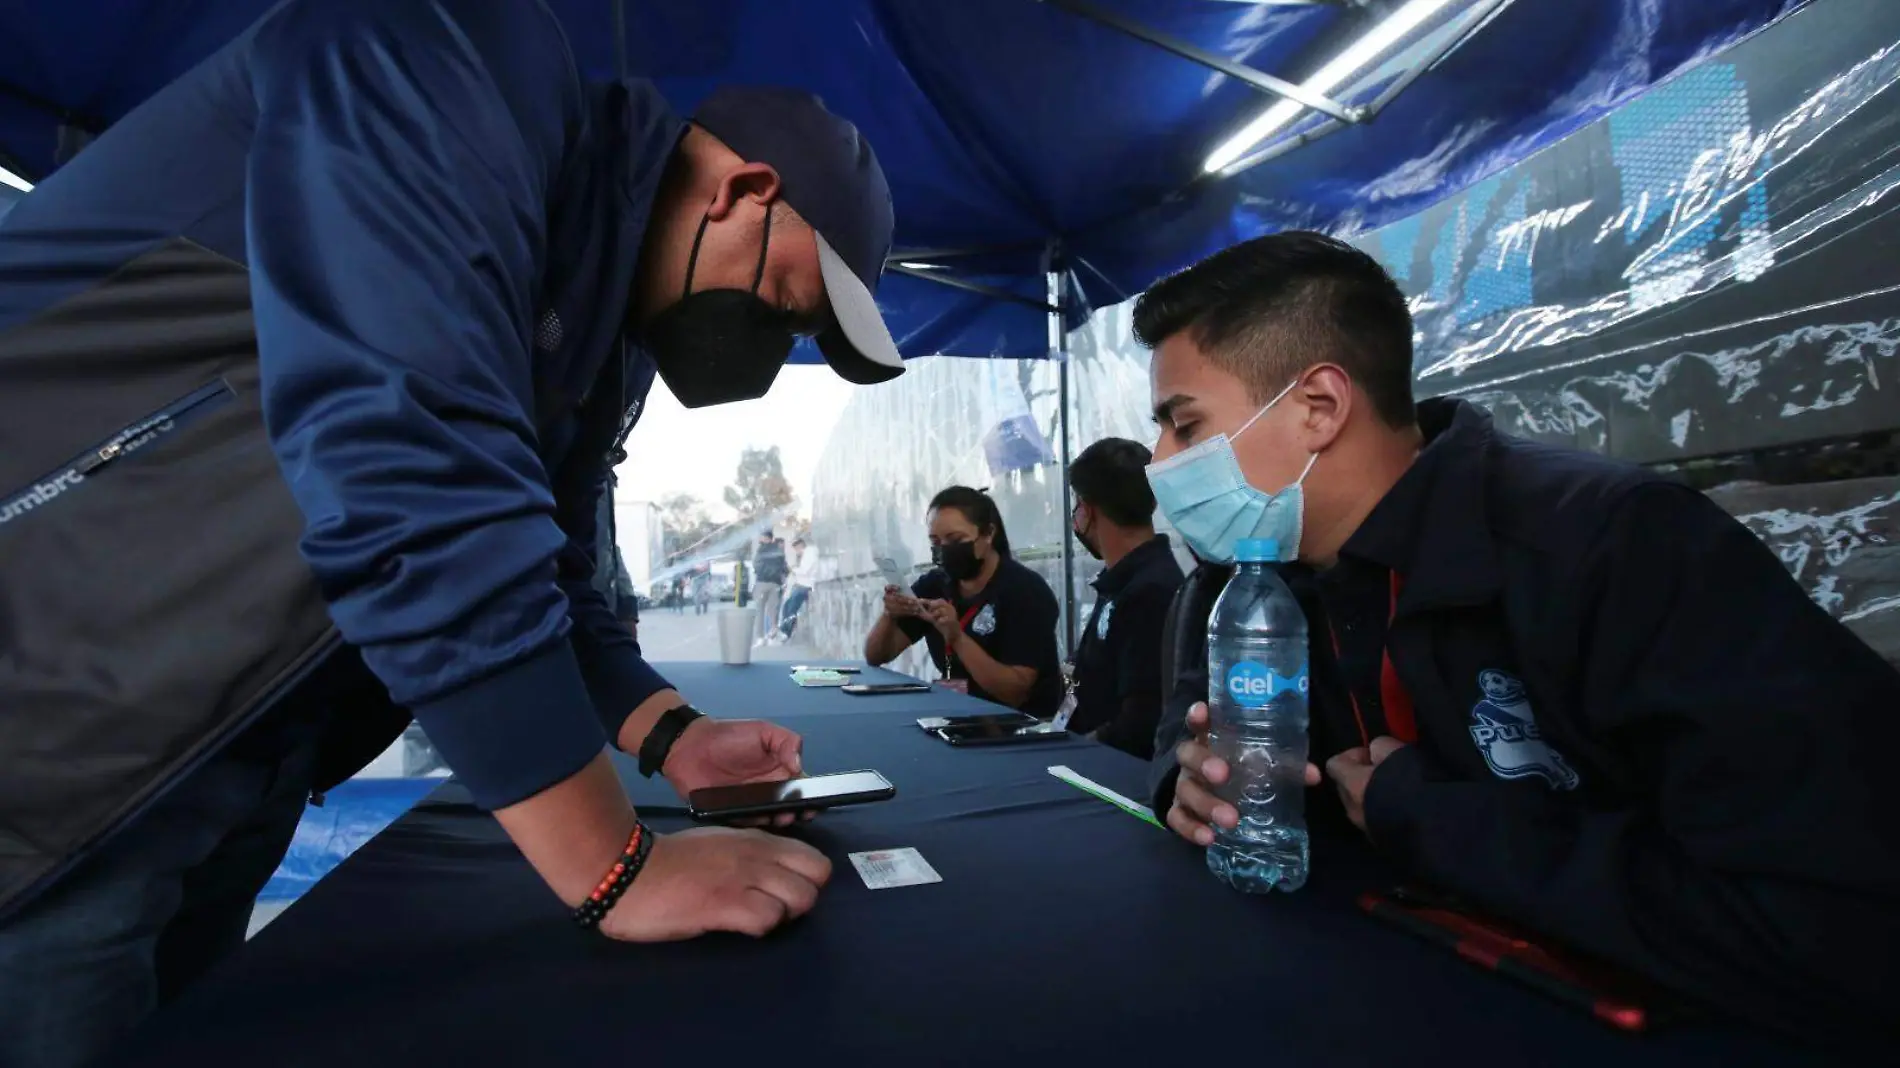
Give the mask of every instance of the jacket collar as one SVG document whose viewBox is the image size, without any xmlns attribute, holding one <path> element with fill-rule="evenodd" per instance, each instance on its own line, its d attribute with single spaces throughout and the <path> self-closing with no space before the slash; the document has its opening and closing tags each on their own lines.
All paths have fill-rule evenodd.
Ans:
<svg viewBox="0 0 1900 1068">
<path fill-rule="evenodd" d="M 579 150 L 571 152 L 553 187 L 548 237 L 548 262 L 538 306 L 561 326 L 547 336 L 554 342 L 556 364 L 554 388 L 541 399 L 542 417 L 577 407 L 591 390 L 608 355 L 618 350 L 624 330 L 643 240 L 663 175 L 687 128 L 649 81 L 630 80 L 588 87 L 588 114 L 577 136 Z"/>
<path fill-rule="evenodd" d="M 1434 399 L 1418 404 L 1419 422 L 1427 442 L 1419 457 L 1341 550 L 1394 568 L 1404 581 L 1398 609 L 1401 614 L 1437 607 L 1482 603 L 1494 598 L 1503 584 L 1496 543 L 1488 520 L 1486 487 L 1489 455 L 1496 438 L 1490 415 L 1464 400 Z"/>
<path fill-rule="evenodd" d="M 1166 557 L 1173 560 L 1168 535 L 1158 534 L 1130 551 L 1113 566 L 1105 569 L 1092 582 L 1093 587 L 1104 597 L 1112 597 L 1118 594 L 1159 557 Z"/>
</svg>

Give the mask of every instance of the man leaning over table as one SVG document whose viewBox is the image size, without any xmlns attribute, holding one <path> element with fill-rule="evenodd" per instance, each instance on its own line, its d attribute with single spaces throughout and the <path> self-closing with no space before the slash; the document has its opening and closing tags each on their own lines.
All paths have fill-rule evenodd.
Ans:
<svg viewBox="0 0 1900 1068">
<path fill-rule="evenodd" d="M 1311 753 L 1307 785 L 1328 781 L 1345 814 L 1408 879 L 1653 979 L 1695 1002 L 1808 1037 L 1842 1043 L 1896 1031 L 1890 996 L 1900 988 L 1900 830 L 1883 801 L 1900 741 L 1900 674 L 1810 600 L 1763 543 L 1700 494 L 1634 466 L 1509 438 L 1468 402 L 1412 399 L 1413 329 L 1404 295 L 1370 256 L 1322 235 L 1290 233 L 1245 242 L 1154 286 L 1136 305 L 1135 333 L 1155 349 L 1151 392 L 1161 432 L 1148 473 L 1161 509 L 1206 567 L 1192 579 L 1178 623 L 1190 650 L 1239 538 L 1276 538 L 1311 631 Z M 1206 847 L 1214 826 L 1235 827 L 1228 766 L 1208 749 L 1204 705 L 1159 731 L 1157 808 L 1177 834 Z M 1208 692 L 1204 661 L 1179 659 L 1182 688 Z M 1315 838 L 1314 865 L 1326 865 L 1327 843 Z"/>
<path fill-rule="evenodd" d="M 722 929 L 758 935 L 811 908 L 831 865 L 809 845 L 749 830 L 645 835 L 604 751 L 612 740 L 680 790 L 799 774 L 800 737 L 766 722 L 698 718 L 592 590 L 595 508 L 617 449 L 657 374 L 687 408 L 762 396 L 801 334 L 848 380 L 874 384 L 902 370 L 871 296 L 892 238 L 891 195 L 868 143 L 812 96 L 784 89 L 718 90 L 683 122 L 647 82 L 584 86 L 561 28 L 541 3 L 476 0 L 291 0 L 108 131 L 12 212 L 0 234 L 0 487 L 50 485 L 4 501 L 0 575 L 0 1064 L 61 1067 L 88 1061 L 242 940 L 252 899 L 282 856 L 309 791 L 343 779 L 397 735 L 412 708 L 456 773 L 578 919 L 619 940 L 677 939 Z"/>
</svg>

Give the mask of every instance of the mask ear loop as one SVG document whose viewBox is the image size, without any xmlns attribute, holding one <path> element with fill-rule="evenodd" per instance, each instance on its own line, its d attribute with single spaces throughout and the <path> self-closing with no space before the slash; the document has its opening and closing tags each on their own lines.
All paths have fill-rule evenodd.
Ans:
<svg viewBox="0 0 1900 1068">
<path fill-rule="evenodd" d="M 1308 462 L 1301 474 L 1294 484 L 1296 486 L 1302 486 L 1308 475 L 1315 465 L 1320 453 L 1316 453 L 1310 454 Z"/>
<path fill-rule="evenodd" d="M 692 293 L 692 282 L 696 268 L 697 257 L 706 231 L 710 221 L 710 210 L 702 215 L 702 220 L 697 229 L 689 257 L 689 261 L 682 292 L 682 299 Z"/>
<path fill-rule="evenodd" d="M 767 204 L 766 209 L 760 254 L 754 280 L 751 287 L 751 292 L 756 295 L 760 287 L 766 268 L 769 240 L 773 211 L 772 205 Z"/>
<path fill-rule="evenodd" d="M 1298 379 L 1291 382 L 1253 415 L 1244 425 L 1227 438 L 1231 442 L 1236 439 L 1247 430 L 1277 404 L 1296 387 Z"/>
</svg>

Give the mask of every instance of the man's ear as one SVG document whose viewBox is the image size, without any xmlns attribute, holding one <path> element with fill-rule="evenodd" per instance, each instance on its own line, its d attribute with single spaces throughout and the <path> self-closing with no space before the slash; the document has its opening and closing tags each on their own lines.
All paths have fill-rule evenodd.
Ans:
<svg viewBox="0 0 1900 1068">
<path fill-rule="evenodd" d="M 748 201 L 767 206 L 780 199 L 782 186 L 778 173 L 770 164 L 750 162 L 739 164 L 721 177 L 713 200 L 707 211 L 713 221 L 723 221 L 740 204 Z"/>
<path fill-rule="evenodd" d="M 1333 364 L 1321 364 L 1308 368 L 1292 394 L 1301 403 L 1304 415 L 1299 431 L 1303 446 L 1310 455 L 1321 452 L 1332 444 L 1344 429 L 1353 411 L 1355 398 L 1352 381 L 1343 369 Z"/>
</svg>

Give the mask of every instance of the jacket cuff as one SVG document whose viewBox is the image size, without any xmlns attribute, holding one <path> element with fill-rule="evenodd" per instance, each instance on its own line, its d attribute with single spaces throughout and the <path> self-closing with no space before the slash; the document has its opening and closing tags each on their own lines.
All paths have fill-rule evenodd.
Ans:
<svg viewBox="0 0 1900 1068">
<path fill-rule="evenodd" d="M 1412 846 L 1414 818 L 1419 808 L 1414 799 L 1425 783 L 1425 755 L 1417 745 L 1407 745 L 1391 753 L 1375 770 L 1368 783 L 1362 805 L 1368 835 L 1376 847 L 1408 868 L 1412 865 Z"/>
<path fill-rule="evenodd" d="M 463 688 L 417 706 L 414 712 L 430 739 L 479 807 L 490 811 L 519 802 L 575 774 L 602 751 L 607 740 L 595 715 L 575 655 L 564 639 L 544 651 Z"/>
<path fill-rule="evenodd" d="M 671 684 L 643 659 L 635 645 L 627 643 L 583 646 L 579 661 L 580 669 L 600 725 L 609 739 L 617 739 L 620 729 L 629 715 L 646 699 L 659 691 L 672 688 Z"/>
<path fill-rule="evenodd" d="M 1155 757 L 1156 764 L 1151 771 L 1150 792 L 1150 808 L 1154 815 L 1165 824 L 1168 813 L 1173 803 L 1180 770 L 1171 749 L 1163 753 L 1158 752 Z M 1165 760 L 1165 767 L 1160 763 Z"/>
</svg>

